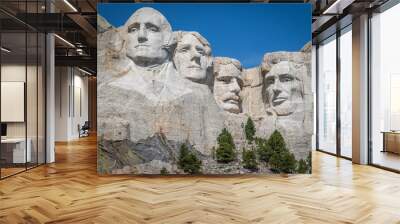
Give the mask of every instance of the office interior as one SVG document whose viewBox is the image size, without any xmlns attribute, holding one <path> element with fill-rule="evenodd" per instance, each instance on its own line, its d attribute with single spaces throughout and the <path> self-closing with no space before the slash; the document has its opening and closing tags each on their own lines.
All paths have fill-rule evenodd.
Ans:
<svg viewBox="0 0 400 224">
<path fill-rule="evenodd" d="M 0 156 L 0 223 L 258 223 L 399 223 L 400 153 L 400 65 L 396 52 L 400 52 L 400 32 L 397 25 L 400 20 L 400 2 L 396 0 L 238 0 L 234 2 L 257 4 L 301 3 L 312 4 L 312 85 L 314 96 L 314 129 L 312 149 L 312 174 L 263 176 L 237 175 L 228 177 L 212 176 L 134 176 L 124 175 L 102 176 L 97 173 L 97 101 L 97 65 L 96 56 L 97 3 L 143 2 L 150 3 L 160 1 L 106 0 L 0 0 L 0 119 L 1 133 Z"/>
<path fill-rule="evenodd" d="M 89 1 L 4 0 L 0 2 L 1 88 L 1 116 L 0 177 L 3 179 L 41 165 L 57 162 L 55 155 L 55 145 L 59 143 L 78 140 L 88 134 L 96 135 L 96 4 L 102 2 L 127 2 L 125 1 Z M 400 32 L 396 29 L 400 16 L 400 4 L 396 1 L 346 1 L 305 1 L 313 6 L 312 34 L 313 40 L 313 78 L 315 119 L 314 126 L 313 149 L 360 164 L 369 165 L 400 173 L 400 102 L 397 98 L 400 93 L 400 68 L 396 54 L 400 49 Z M 270 1 L 271 5 L 281 1 Z"/>
</svg>

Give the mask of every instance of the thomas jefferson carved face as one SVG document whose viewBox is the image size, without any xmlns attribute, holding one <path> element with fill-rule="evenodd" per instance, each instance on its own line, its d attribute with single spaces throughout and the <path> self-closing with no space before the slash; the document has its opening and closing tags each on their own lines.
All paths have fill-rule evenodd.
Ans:
<svg viewBox="0 0 400 224">
<path fill-rule="evenodd" d="M 207 80 L 207 71 L 211 65 L 211 49 L 207 41 L 197 33 L 193 32 L 183 32 L 178 35 L 177 45 L 174 56 L 174 62 L 177 69 L 181 75 L 190 80 L 194 82 L 203 83 Z"/>
<path fill-rule="evenodd" d="M 217 103 L 222 109 L 228 112 L 235 113 L 241 113 L 240 99 L 239 94 L 241 90 L 241 70 L 240 63 L 235 60 L 236 64 L 230 63 L 219 63 L 217 59 L 214 63 L 218 64 L 214 68 L 215 77 L 214 84 L 214 96 Z"/>
<path fill-rule="evenodd" d="M 295 68 L 295 64 L 291 62 L 287 61 L 282 61 L 272 66 L 270 71 L 265 75 L 265 86 L 266 98 L 270 107 L 275 111 L 278 116 L 286 116 L 291 114 L 296 111 L 298 106 L 303 100 L 303 88 L 302 81 L 299 77 L 302 75 L 297 73 L 306 72 L 300 68 Z"/>
<path fill-rule="evenodd" d="M 126 44 L 126 55 L 133 60 L 135 64 L 145 67 L 162 64 L 168 59 L 168 53 L 167 49 L 172 33 L 171 26 L 161 13 L 151 8 L 141 8 L 134 13 L 128 20 L 125 25 L 126 33 L 127 31 Z"/>
</svg>

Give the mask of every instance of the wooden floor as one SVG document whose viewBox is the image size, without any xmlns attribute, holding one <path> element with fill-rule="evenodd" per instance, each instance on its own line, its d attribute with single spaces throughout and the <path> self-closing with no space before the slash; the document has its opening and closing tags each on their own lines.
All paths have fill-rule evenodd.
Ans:
<svg viewBox="0 0 400 224">
<path fill-rule="evenodd" d="M 348 161 L 318 152 L 313 153 L 313 175 L 299 175 L 287 177 L 279 176 L 191 177 L 147 177 L 115 176 L 101 177 L 96 174 L 96 139 L 93 137 L 68 144 L 58 144 L 56 152 L 57 163 L 40 167 L 0 181 L 0 223 L 126 223 L 210 223 L 214 224 L 239 223 L 364 223 L 378 224 L 400 223 L 400 175 L 372 167 L 353 165 Z"/>
<path fill-rule="evenodd" d="M 398 154 L 393 153 L 389 152 L 382 152 L 378 150 L 375 150 L 373 156 L 373 163 L 379 165 L 393 169 L 398 170 L 400 170 L 400 155 Z"/>
</svg>

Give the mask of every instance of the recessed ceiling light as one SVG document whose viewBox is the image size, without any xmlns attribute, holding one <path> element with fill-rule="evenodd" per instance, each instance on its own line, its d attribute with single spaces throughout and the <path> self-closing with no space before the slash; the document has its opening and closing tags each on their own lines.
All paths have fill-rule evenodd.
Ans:
<svg viewBox="0 0 400 224">
<path fill-rule="evenodd" d="M 63 0 L 65 4 L 67 4 L 74 12 L 78 12 L 78 10 L 69 2 L 67 1 L 69 0 Z"/>
<path fill-rule="evenodd" d="M 53 35 L 65 43 L 73 48 L 75 48 L 75 45 L 74 45 L 70 42 L 60 36 L 56 34 Z"/>
<path fill-rule="evenodd" d="M 84 73 L 90 76 L 93 75 L 91 73 L 78 67 L 78 71 L 79 70 Z"/>
<path fill-rule="evenodd" d="M 0 47 L 1 51 L 3 51 L 7 53 L 10 53 L 12 51 L 4 47 L 1 47 L 1 49 Z"/>
</svg>

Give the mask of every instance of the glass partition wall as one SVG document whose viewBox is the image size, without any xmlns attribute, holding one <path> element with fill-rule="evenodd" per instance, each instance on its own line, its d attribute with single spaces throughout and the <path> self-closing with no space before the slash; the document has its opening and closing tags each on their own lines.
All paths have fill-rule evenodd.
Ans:
<svg viewBox="0 0 400 224">
<path fill-rule="evenodd" d="M 0 45 L 1 49 L 0 64 L 0 80 L 1 84 L 0 88 L 1 92 L 0 103 L 1 136 L 0 153 L 0 178 L 2 179 L 15 174 L 45 163 L 45 56 L 45 35 L 32 27 L 20 21 L 9 14 L 0 11 Z M 20 1 L 17 6 L 25 12 L 36 13 L 39 9 L 39 1 L 32 2 Z M 0 8 L 3 4 L 4 3 L 0 3 Z"/>
<path fill-rule="evenodd" d="M 398 28 L 398 23 L 400 20 L 400 3 L 385 11 L 373 15 L 371 19 L 371 66 L 370 89 L 370 138 L 371 142 L 370 157 L 371 164 L 400 172 L 400 77 L 400 62 L 398 54 L 400 51 L 400 34 Z"/>
<path fill-rule="evenodd" d="M 317 149 L 331 153 L 336 155 L 336 132 L 337 134 L 336 123 L 336 81 L 337 77 L 336 66 L 336 34 L 319 44 L 317 52 L 318 56 L 317 62 L 318 64 L 318 95 L 317 93 L 318 106 L 317 110 L 318 116 L 318 130 Z"/>
<path fill-rule="evenodd" d="M 340 156 L 348 158 L 352 158 L 352 31 L 352 26 L 350 25 L 341 31 L 340 40 L 339 58 L 340 72 L 340 109 Z"/>
<path fill-rule="evenodd" d="M 349 25 L 318 44 L 316 52 L 317 74 L 316 80 L 317 86 L 317 112 L 317 150 L 349 159 L 352 157 L 352 65 L 352 27 Z"/>
</svg>

